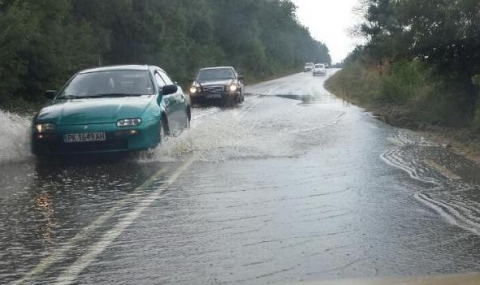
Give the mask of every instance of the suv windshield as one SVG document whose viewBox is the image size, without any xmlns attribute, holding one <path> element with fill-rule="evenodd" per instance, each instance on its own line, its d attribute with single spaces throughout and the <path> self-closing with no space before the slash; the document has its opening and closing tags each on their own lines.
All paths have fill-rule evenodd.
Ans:
<svg viewBox="0 0 480 285">
<path fill-rule="evenodd" d="M 315 68 L 324 68 L 326 67 L 322 64 L 317 64 L 316 63 Z"/>
<path fill-rule="evenodd" d="M 233 73 L 231 69 L 229 68 L 221 68 L 217 69 L 206 69 L 200 70 L 199 75 L 198 73 L 197 80 L 200 81 L 209 81 L 216 80 L 233 79 L 235 78 Z"/>
<path fill-rule="evenodd" d="M 154 88 L 148 71 L 126 70 L 116 70 L 114 71 L 106 71 L 87 73 L 77 75 L 66 87 L 61 94 L 59 98 L 78 97 L 83 98 L 88 97 L 127 96 L 154 95 Z"/>
</svg>

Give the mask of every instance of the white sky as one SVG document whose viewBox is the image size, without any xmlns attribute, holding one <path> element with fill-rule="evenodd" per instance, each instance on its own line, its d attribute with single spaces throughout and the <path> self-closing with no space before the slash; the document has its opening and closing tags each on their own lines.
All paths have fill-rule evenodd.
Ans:
<svg viewBox="0 0 480 285">
<path fill-rule="evenodd" d="M 300 22 L 308 28 L 315 39 L 325 43 L 328 47 L 334 63 L 341 61 L 354 49 L 358 40 L 351 37 L 348 30 L 358 23 L 359 19 L 353 12 L 354 7 L 358 6 L 359 0 L 292 0 L 298 7 L 297 12 L 297 16 Z"/>
</svg>

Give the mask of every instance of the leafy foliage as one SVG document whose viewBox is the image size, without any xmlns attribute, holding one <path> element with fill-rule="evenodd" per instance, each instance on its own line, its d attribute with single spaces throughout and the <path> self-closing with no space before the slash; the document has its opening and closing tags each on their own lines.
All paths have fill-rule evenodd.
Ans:
<svg viewBox="0 0 480 285">
<path fill-rule="evenodd" d="M 382 80 L 383 90 L 380 96 L 387 102 L 403 105 L 407 102 L 414 102 L 422 107 L 422 113 L 429 113 L 430 118 L 424 116 L 422 120 L 446 124 L 473 122 L 475 115 L 475 106 L 478 106 L 478 93 L 471 79 L 480 72 L 480 2 L 475 0 L 431 0 L 427 1 L 415 0 L 363 0 L 364 23 L 357 30 L 368 40 L 365 45 L 356 49 L 348 58 L 346 62 L 361 62 L 363 67 L 377 72 Z M 422 89 L 422 85 L 430 87 Z"/>
<path fill-rule="evenodd" d="M 305 62 L 314 61 L 332 63 L 326 46 L 312 38 L 308 30 L 296 21 L 296 6 L 289 0 L 77 0 L 0 0 L 0 106 L 7 106 L 7 102 L 22 98 L 29 101 L 41 101 L 43 90 L 57 88 L 78 70 L 99 65 L 126 64 L 150 64 L 162 66 L 175 78 L 182 83 L 187 83 L 194 75 L 197 69 L 203 66 L 220 65 L 233 65 L 250 78 L 271 76 L 282 71 L 301 67 Z"/>
</svg>

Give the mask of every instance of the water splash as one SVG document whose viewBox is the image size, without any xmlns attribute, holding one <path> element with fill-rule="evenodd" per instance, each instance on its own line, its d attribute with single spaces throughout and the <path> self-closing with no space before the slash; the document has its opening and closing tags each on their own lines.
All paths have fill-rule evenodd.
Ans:
<svg viewBox="0 0 480 285">
<path fill-rule="evenodd" d="M 30 142 L 29 134 L 30 120 L 29 118 L 0 110 L 0 163 L 25 161 L 31 157 L 29 148 Z"/>
</svg>

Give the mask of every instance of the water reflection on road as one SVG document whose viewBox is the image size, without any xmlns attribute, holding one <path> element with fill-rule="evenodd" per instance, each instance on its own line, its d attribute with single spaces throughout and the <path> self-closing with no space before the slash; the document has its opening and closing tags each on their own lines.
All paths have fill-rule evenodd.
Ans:
<svg viewBox="0 0 480 285">
<path fill-rule="evenodd" d="M 85 284 L 122 283 L 162 284 L 223 283 L 259 284 L 352 277 L 399 276 L 466 272 L 478 269 L 480 223 L 479 168 L 476 164 L 425 138 L 421 134 L 389 127 L 362 110 L 336 98 L 323 89 L 324 78 L 315 78 L 308 74 L 296 75 L 248 87 L 249 96 L 244 104 L 233 108 L 209 107 L 194 108 L 191 130 L 171 139 L 151 157 L 96 158 L 80 157 L 59 161 L 35 161 L 25 149 L 0 161 L 0 283 L 8 283 L 26 276 L 27 283 L 48 284 L 57 281 Z M 14 140 L 2 140 L 6 150 L 15 152 Z M 20 127 L 28 128 L 27 120 L 14 118 Z"/>
</svg>

